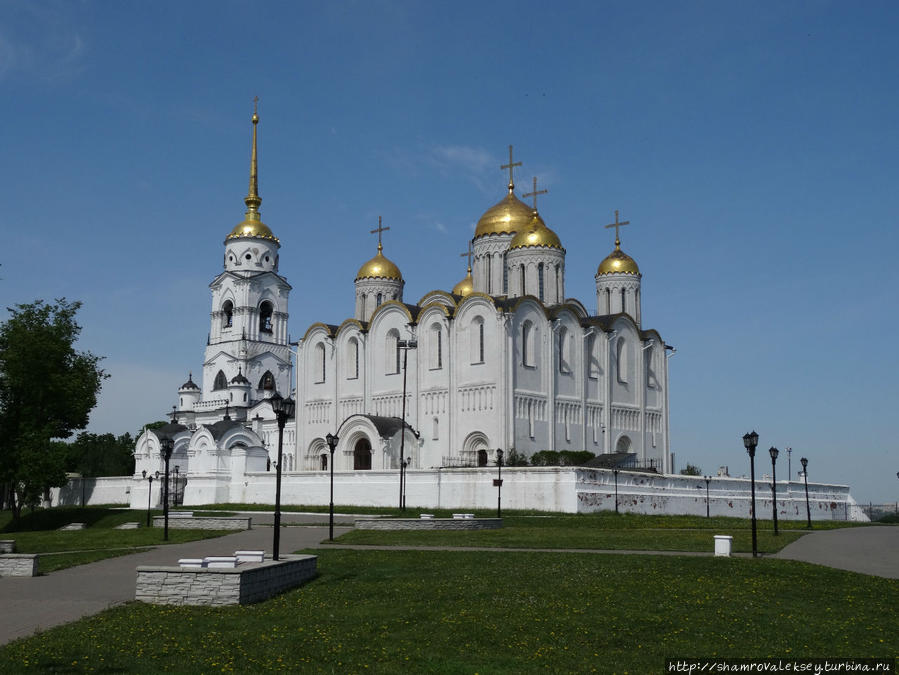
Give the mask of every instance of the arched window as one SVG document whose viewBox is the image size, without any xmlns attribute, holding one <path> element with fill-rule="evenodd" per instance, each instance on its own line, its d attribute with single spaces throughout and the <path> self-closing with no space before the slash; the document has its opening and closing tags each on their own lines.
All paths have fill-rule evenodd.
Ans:
<svg viewBox="0 0 899 675">
<path fill-rule="evenodd" d="M 526 321 L 522 326 L 521 340 L 522 360 L 522 365 L 527 366 L 535 366 L 534 351 L 534 326 L 531 321 Z"/>
<path fill-rule="evenodd" d="M 362 320 L 367 320 L 366 308 L 367 300 L 367 295 L 362 293 L 361 298 L 361 316 Z"/>
<path fill-rule="evenodd" d="M 606 288 L 605 293 L 606 302 L 605 303 L 606 307 L 605 308 L 607 314 L 612 314 L 611 305 L 611 292 L 609 288 Z"/>
<path fill-rule="evenodd" d="M 432 432 L 432 440 L 439 440 L 439 421 L 437 417 L 433 417 L 432 423 L 433 427 Z"/>
<path fill-rule="evenodd" d="M 326 355 L 324 343 L 318 343 L 315 347 L 314 366 L 314 370 L 316 377 L 316 382 L 321 383 L 325 382 L 326 376 Z"/>
<path fill-rule="evenodd" d="M 379 307 L 382 303 L 382 299 L 383 297 L 381 293 L 378 293 L 376 297 L 376 308 Z"/>
<path fill-rule="evenodd" d="M 472 321 L 470 332 L 470 359 L 472 364 L 479 364 L 484 362 L 484 322 L 481 317 L 477 317 Z"/>
<path fill-rule="evenodd" d="M 442 332 L 439 324 L 434 323 L 431 327 L 430 331 L 431 335 L 431 369 L 442 369 Z"/>
<path fill-rule="evenodd" d="M 617 378 L 618 382 L 623 384 L 628 382 L 628 351 L 626 341 L 622 338 L 618 338 L 616 345 L 617 349 L 616 353 L 617 371 Z"/>
<path fill-rule="evenodd" d="M 626 312 L 626 292 L 624 288 L 622 288 L 621 291 L 621 307 L 620 311 L 623 313 Z"/>
<path fill-rule="evenodd" d="M 644 353 L 645 364 L 646 382 L 647 388 L 652 389 L 659 388 L 654 366 L 655 365 L 654 360 L 655 348 L 649 348 Z"/>
<path fill-rule="evenodd" d="M 400 362 L 399 333 L 395 328 L 388 332 L 385 344 L 385 374 L 398 374 L 400 371 Z"/>
<path fill-rule="evenodd" d="M 526 295 L 526 278 L 525 267 L 522 263 L 519 268 L 520 272 L 520 295 L 522 296 Z"/>
<path fill-rule="evenodd" d="M 218 390 L 227 389 L 228 385 L 227 379 L 223 371 L 219 370 L 215 378 L 213 388 L 214 390 Z"/>
<path fill-rule="evenodd" d="M 222 319 L 222 328 L 230 328 L 233 323 L 233 304 L 231 300 L 226 300 L 222 307 L 223 316 Z"/>
<path fill-rule="evenodd" d="M 486 267 L 487 289 L 487 293 L 490 294 L 492 293 L 492 258 L 491 254 L 486 254 Z"/>
<path fill-rule="evenodd" d="M 540 301 L 544 301 L 544 265 L 542 262 L 538 264 L 538 296 Z"/>
<path fill-rule="evenodd" d="M 596 350 L 597 341 L 595 335 L 591 335 L 588 339 L 586 352 L 587 356 L 587 374 L 589 378 L 596 379 L 599 375 L 599 359 Z"/>
<path fill-rule="evenodd" d="M 268 301 L 264 301 L 260 306 L 259 311 L 259 331 L 262 333 L 273 333 L 273 328 L 272 320 L 273 314 L 273 307 L 272 303 Z"/>
<path fill-rule="evenodd" d="M 570 336 L 568 330 L 564 327 L 562 327 L 559 332 L 558 359 L 559 357 L 559 372 L 565 374 L 571 372 L 570 361 Z"/>
<path fill-rule="evenodd" d="M 559 303 L 563 302 L 562 288 L 560 272 L 560 267 L 557 263 L 555 267 L 556 299 L 556 302 Z"/>
<path fill-rule="evenodd" d="M 508 295 L 508 267 L 506 263 L 506 254 L 505 252 L 501 254 L 501 259 L 503 275 L 502 289 L 503 295 Z"/>
<path fill-rule="evenodd" d="M 359 376 L 359 343 L 354 337 L 347 342 L 347 352 L 346 369 L 347 379 L 357 379 Z"/>
<path fill-rule="evenodd" d="M 266 372 L 261 378 L 258 385 L 257 389 L 267 391 L 275 391 L 275 379 L 273 375 L 270 371 L 266 371 Z"/>
<path fill-rule="evenodd" d="M 616 452 L 621 453 L 626 453 L 630 451 L 631 445 L 631 439 L 626 435 L 622 435 L 618 440 L 616 444 Z"/>
</svg>

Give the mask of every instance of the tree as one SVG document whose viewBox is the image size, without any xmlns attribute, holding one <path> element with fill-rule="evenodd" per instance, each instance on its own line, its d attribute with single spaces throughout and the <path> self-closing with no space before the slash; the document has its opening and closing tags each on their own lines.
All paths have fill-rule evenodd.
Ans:
<svg viewBox="0 0 899 675">
<path fill-rule="evenodd" d="M 134 452 L 135 440 L 129 432 L 119 436 L 110 433 L 98 434 L 81 432 L 74 441 L 65 445 L 67 457 L 66 471 L 75 472 L 87 477 L 102 476 L 120 476 L 134 474 Z"/>
<path fill-rule="evenodd" d="M 691 464 L 687 462 L 686 468 L 679 473 L 682 475 L 695 476 L 699 476 L 703 475 L 701 468 Z"/>
<path fill-rule="evenodd" d="M 90 353 L 76 351 L 74 346 L 81 329 L 74 318 L 82 303 L 68 301 L 62 298 L 49 305 L 41 300 L 8 308 L 10 316 L 0 327 L 0 484 L 3 488 L 4 499 L 12 509 L 14 518 L 18 518 L 23 505 L 34 505 L 48 488 L 65 484 L 65 451 L 51 441 L 70 437 L 74 431 L 86 427 L 103 380 L 108 376 L 98 365 L 101 358 Z"/>
</svg>

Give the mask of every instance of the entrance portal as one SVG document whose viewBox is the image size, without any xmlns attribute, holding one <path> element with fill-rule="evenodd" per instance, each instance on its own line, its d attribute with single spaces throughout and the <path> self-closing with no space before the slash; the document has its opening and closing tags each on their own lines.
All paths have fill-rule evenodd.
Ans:
<svg viewBox="0 0 899 675">
<path fill-rule="evenodd" d="M 354 470 L 371 470 L 371 445 L 367 438 L 361 438 L 356 444 L 354 450 Z"/>
</svg>

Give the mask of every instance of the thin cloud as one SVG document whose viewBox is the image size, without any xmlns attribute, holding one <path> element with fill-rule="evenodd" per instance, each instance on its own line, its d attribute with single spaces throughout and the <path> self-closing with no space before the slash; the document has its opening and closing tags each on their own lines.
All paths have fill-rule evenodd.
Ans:
<svg viewBox="0 0 899 675">
<path fill-rule="evenodd" d="M 495 186 L 495 176 L 501 163 L 487 151 L 481 148 L 459 145 L 439 145 L 431 148 L 428 157 L 431 165 L 445 174 L 455 173 L 463 175 L 477 186 L 480 191 L 490 193 L 490 186 Z"/>
<path fill-rule="evenodd" d="M 446 234 L 448 231 L 445 225 L 439 222 L 435 222 L 434 225 L 434 229 L 444 234 Z"/>
<path fill-rule="evenodd" d="M 72 25 L 72 18 L 53 7 L 39 3 L 25 3 L 18 6 L 18 12 L 7 18 L 6 24 L 0 34 L 0 81 L 18 74 L 50 83 L 74 78 L 84 70 L 87 44 L 84 38 Z"/>
</svg>

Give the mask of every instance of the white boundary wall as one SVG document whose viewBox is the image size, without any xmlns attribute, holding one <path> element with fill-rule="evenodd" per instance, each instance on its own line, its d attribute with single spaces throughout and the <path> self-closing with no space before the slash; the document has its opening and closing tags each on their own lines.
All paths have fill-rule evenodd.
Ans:
<svg viewBox="0 0 899 675">
<path fill-rule="evenodd" d="M 502 505 L 504 509 L 525 509 L 575 513 L 585 513 L 615 509 L 615 477 L 611 470 L 564 467 L 503 467 Z M 406 504 L 408 508 L 489 509 L 497 505 L 496 467 L 423 470 L 410 470 L 407 474 Z M 642 473 L 619 471 L 618 476 L 619 511 L 652 514 L 688 514 L 704 516 L 706 512 L 706 481 L 701 477 Z M 188 475 L 184 498 L 184 506 L 230 502 L 274 504 L 275 472 L 250 473 L 234 478 L 229 474 Z M 399 502 L 399 472 L 393 471 L 336 472 L 334 476 L 335 504 L 393 507 Z M 148 504 L 147 481 L 140 478 L 120 477 L 87 479 L 86 504 L 130 504 L 133 509 L 146 509 Z M 850 494 L 849 486 L 809 483 L 809 501 L 812 520 L 868 520 Z M 713 477 L 708 489 L 710 515 L 750 517 L 750 480 L 745 478 Z M 282 503 L 288 505 L 325 505 L 329 503 L 330 477 L 329 472 L 286 472 L 282 477 Z M 805 489 L 802 482 L 777 482 L 778 519 L 802 521 L 806 518 Z M 756 480 L 756 504 L 759 519 L 771 519 L 772 510 L 770 482 Z M 80 483 L 75 477 L 66 488 L 54 490 L 53 504 L 80 504 Z M 154 508 L 160 504 L 158 486 L 154 481 L 152 500 Z"/>
</svg>

